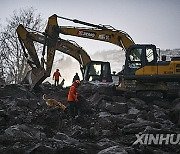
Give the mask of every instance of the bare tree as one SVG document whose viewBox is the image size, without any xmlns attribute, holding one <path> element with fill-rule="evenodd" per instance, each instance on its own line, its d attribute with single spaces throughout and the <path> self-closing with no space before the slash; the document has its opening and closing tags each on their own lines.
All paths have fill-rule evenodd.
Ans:
<svg viewBox="0 0 180 154">
<path fill-rule="evenodd" d="M 4 84 L 5 80 L 4 82 L 4 78 L 3 73 L 4 75 L 3 70 L 3 63 L 1 53 L 0 51 L 0 85 L 3 84 Z M 0 25 L 0 30 L 1 28 L 1 23 Z M 0 20 L 1 20 L 1 19 L 0 18 Z"/>
<path fill-rule="evenodd" d="M 1 59 L 0 64 L 2 68 L 3 72 L 3 76 L 6 77 L 6 81 L 10 83 L 20 83 L 28 70 L 28 65 L 25 58 L 23 51 L 20 44 L 16 33 L 16 29 L 19 24 L 21 24 L 25 27 L 28 27 L 35 30 L 40 31 L 44 28 L 43 20 L 42 19 L 40 14 L 36 15 L 35 13 L 35 9 L 32 7 L 24 9 L 21 9 L 18 11 L 15 10 L 10 18 L 11 19 L 7 19 L 7 24 L 0 32 L 0 55 Z"/>
</svg>

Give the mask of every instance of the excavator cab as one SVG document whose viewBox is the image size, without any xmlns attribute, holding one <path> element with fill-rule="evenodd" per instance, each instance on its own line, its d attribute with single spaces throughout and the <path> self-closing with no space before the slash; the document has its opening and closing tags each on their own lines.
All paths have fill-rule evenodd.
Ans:
<svg viewBox="0 0 180 154">
<path fill-rule="evenodd" d="M 110 63 L 108 62 L 96 61 L 92 61 L 88 63 L 85 67 L 84 80 L 89 81 L 93 81 L 108 82 L 112 82 L 112 78 L 111 73 Z"/>
<path fill-rule="evenodd" d="M 129 47 L 126 53 L 126 59 L 125 64 L 124 77 L 128 79 L 136 79 L 140 76 L 137 76 L 136 71 L 142 68 L 143 68 L 142 70 L 141 77 L 143 77 L 143 74 L 148 72 L 144 69 L 146 65 L 147 66 L 149 67 L 147 68 L 154 67 L 151 69 L 148 70 L 150 70 L 149 74 L 157 74 L 157 69 L 152 70 L 154 69 L 153 68 L 157 68 L 157 55 L 156 46 L 154 45 L 149 44 L 141 45 L 137 44 Z"/>
</svg>

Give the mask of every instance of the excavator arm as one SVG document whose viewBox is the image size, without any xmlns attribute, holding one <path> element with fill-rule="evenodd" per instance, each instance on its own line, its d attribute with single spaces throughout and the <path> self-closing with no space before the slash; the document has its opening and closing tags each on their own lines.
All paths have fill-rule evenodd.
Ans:
<svg viewBox="0 0 180 154">
<path fill-rule="evenodd" d="M 56 37 L 52 38 L 53 37 L 48 37 L 48 34 L 42 35 L 33 32 L 29 32 L 22 26 L 24 25 L 19 25 L 17 29 L 17 33 L 21 44 L 27 59 L 29 54 L 31 60 L 28 60 L 28 62 L 32 68 L 28 73 L 26 78 L 27 78 L 32 90 L 36 85 L 37 85 L 41 83 L 49 76 L 50 76 L 51 71 L 55 53 L 55 50 L 58 50 L 73 57 L 79 62 L 81 71 L 84 75 L 84 69 L 87 63 L 91 61 L 90 57 L 79 45 L 72 41 L 69 41 L 58 38 L 56 42 Z M 44 44 L 44 46 L 42 54 L 41 63 L 38 57 L 37 52 L 34 45 L 34 42 L 37 42 L 41 44 Z M 47 45 L 47 59 L 45 60 L 44 61 L 45 49 Z M 27 55 L 26 51 L 27 49 L 28 53 Z M 45 64 L 45 69 L 44 67 Z"/>
<path fill-rule="evenodd" d="M 63 26 L 59 26 L 59 32 L 62 34 L 76 36 L 91 39 L 98 40 L 111 43 L 119 46 L 125 50 L 125 52 L 127 48 L 133 44 L 132 40 L 129 39 L 126 34 L 115 31 L 109 30 L 110 29 L 105 29 L 101 30 L 93 28 L 94 29 L 80 28 L 69 27 Z"/>
<path fill-rule="evenodd" d="M 77 60 L 82 68 L 88 63 L 92 60 L 91 59 L 90 57 L 84 49 L 78 45 L 75 41 L 60 39 L 59 37 L 58 40 L 56 47 L 56 51 L 57 50 L 66 54 L 70 56 L 71 56 Z M 39 42 L 37 43 L 44 44 L 48 44 L 46 43 L 45 42 L 45 36 L 43 35 L 41 35 L 37 33 L 29 32 L 21 25 L 20 25 L 17 30 L 19 31 L 20 29 L 25 31 L 22 33 L 26 33 L 27 37 L 28 35 L 27 39 L 30 39 L 32 41 Z"/>
<path fill-rule="evenodd" d="M 77 20 L 78 19 L 70 19 L 62 17 L 56 15 L 52 15 L 54 16 L 49 17 L 48 28 L 49 34 L 53 37 L 55 33 L 56 35 L 59 33 L 67 35 L 75 36 L 85 38 L 97 40 L 111 43 L 119 46 L 125 50 L 126 51 L 131 45 L 135 44 L 131 37 L 125 32 L 120 30 L 116 30 L 116 29 L 110 26 L 98 25 L 93 24 Z M 59 26 L 58 27 L 57 18 L 59 18 L 71 21 L 75 23 L 82 24 L 87 26 L 89 27 L 79 27 L 63 26 Z M 55 23 L 57 24 L 54 24 Z"/>
<path fill-rule="evenodd" d="M 20 25 L 19 27 L 18 25 L 17 31 L 16 29 L 20 43 L 24 52 L 24 54 L 27 59 L 27 63 L 31 66 L 31 70 L 26 74 L 25 81 L 26 79 L 29 83 L 31 91 L 39 82 L 45 78 L 45 69 L 42 67 L 37 54 L 33 41 L 29 36 L 28 38 L 28 32 L 24 29 L 22 25 Z M 26 52 L 26 48 L 28 52 L 27 54 Z"/>
</svg>

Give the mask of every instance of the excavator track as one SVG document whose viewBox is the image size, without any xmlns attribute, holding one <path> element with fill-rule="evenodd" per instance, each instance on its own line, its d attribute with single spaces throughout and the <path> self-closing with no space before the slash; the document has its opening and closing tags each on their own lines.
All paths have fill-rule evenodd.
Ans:
<svg viewBox="0 0 180 154">
<path fill-rule="evenodd" d="M 124 95 L 126 98 L 137 97 L 141 99 L 145 99 L 146 100 L 151 101 L 162 98 L 173 98 L 180 97 L 180 82 L 154 82 L 149 83 L 137 82 L 134 80 L 133 81 L 129 80 L 130 81 L 126 81 L 125 87 L 126 85 L 126 92 L 125 90 Z"/>
</svg>

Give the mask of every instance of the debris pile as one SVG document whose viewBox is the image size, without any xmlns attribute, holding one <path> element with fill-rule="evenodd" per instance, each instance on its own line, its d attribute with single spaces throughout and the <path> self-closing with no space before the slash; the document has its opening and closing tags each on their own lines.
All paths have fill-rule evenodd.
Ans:
<svg viewBox="0 0 180 154">
<path fill-rule="evenodd" d="M 0 153 L 19 153 L 17 154 L 24 153 L 30 154 L 39 153 L 48 153 L 55 154 L 57 153 L 70 154 L 74 153 L 79 154 L 113 154 L 117 153 L 128 154 L 136 154 L 150 153 L 154 154 L 175 153 L 180 153 L 179 145 L 180 143 L 180 119 L 180 97 L 174 100 L 170 99 L 161 99 L 150 102 L 146 102 L 138 98 L 134 98 L 126 99 L 122 96 L 118 96 L 113 93 L 113 86 L 88 83 L 84 83 L 78 88 L 80 113 L 78 119 L 72 119 L 69 114 L 69 112 L 63 112 L 62 110 L 50 107 L 47 106 L 42 98 L 43 93 L 47 95 L 47 97 L 59 100 L 68 106 L 66 101 L 69 88 L 58 89 L 50 85 L 42 85 L 42 91 L 34 93 L 27 90 L 26 86 L 18 85 L 8 85 L 0 88 Z M 155 138 L 153 142 L 149 140 L 150 136 L 154 138 L 158 136 L 164 135 L 163 140 Z"/>
</svg>

